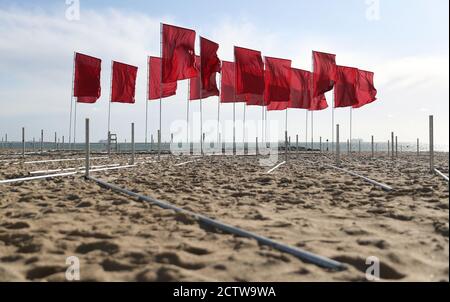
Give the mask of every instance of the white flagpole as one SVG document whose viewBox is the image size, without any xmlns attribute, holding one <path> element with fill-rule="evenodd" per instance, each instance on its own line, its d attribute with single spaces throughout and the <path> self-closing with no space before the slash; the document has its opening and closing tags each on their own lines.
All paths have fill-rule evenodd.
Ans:
<svg viewBox="0 0 450 302">
<path fill-rule="evenodd" d="M 265 142 L 267 143 L 270 139 L 270 135 L 268 135 L 267 127 L 268 113 L 267 106 L 264 106 L 265 116 L 264 118 L 265 122 L 264 129 L 265 127 L 264 133 L 265 131 Z"/>
<path fill-rule="evenodd" d="M 201 35 L 199 40 L 200 56 L 200 61 L 199 66 L 200 64 L 200 70 L 199 75 L 200 73 L 199 82 L 199 86 L 200 106 L 200 141 L 201 151 L 201 155 L 204 155 L 203 146 L 203 120 L 202 101 L 203 103 L 202 96 L 202 65 L 201 61 L 202 56 L 201 49 Z"/>
<path fill-rule="evenodd" d="M 147 55 L 147 85 L 146 83 L 147 88 L 146 99 L 145 98 L 146 106 L 146 110 L 145 127 L 145 148 L 147 151 L 148 139 L 148 108 L 149 90 L 149 62 L 150 59 Z"/>
<path fill-rule="evenodd" d="M 263 106 L 261 107 L 262 111 L 261 114 L 262 112 L 261 128 L 261 141 L 264 142 L 265 142 L 265 134 L 264 123 L 265 119 L 264 114 L 264 109 L 265 101 L 263 98 Z M 264 99 L 264 96 L 263 97 Z"/>
<path fill-rule="evenodd" d="M 200 86 L 200 132 L 201 136 L 200 134 L 201 153 L 203 156 L 203 126 L 202 124 L 203 120 L 202 103 L 203 100 L 201 99 L 202 95 L 201 88 Z M 200 85 L 201 87 L 201 83 L 200 81 Z"/>
<path fill-rule="evenodd" d="M 244 149 L 245 147 L 245 143 L 246 135 L 245 130 L 246 132 L 246 104 L 242 104 L 244 105 L 243 116 L 243 139 Z"/>
<path fill-rule="evenodd" d="M 190 150 L 189 136 L 189 131 L 190 131 L 189 127 L 189 123 L 190 107 L 190 87 L 191 79 L 188 79 L 187 84 L 188 82 L 188 86 L 187 103 L 187 113 L 186 117 L 187 125 L 187 131 L 186 135 L 187 143 L 188 150 Z M 187 153 L 190 154 L 190 151 Z"/>
<path fill-rule="evenodd" d="M 158 145 L 158 160 L 160 159 L 161 151 L 162 130 L 162 90 L 163 70 L 163 58 L 162 54 L 163 40 L 163 25 L 164 24 L 160 23 L 160 48 L 161 68 L 161 72 L 160 91 L 160 100 L 159 105 L 160 103 L 159 118 L 159 126 Z"/>
<path fill-rule="evenodd" d="M 77 113 L 77 105 L 78 101 L 76 102 L 75 103 L 74 119 L 74 136 L 73 140 L 74 142 L 74 146 L 76 143 L 76 129 Z"/>
<path fill-rule="evenodd" d="M 73 107 L 74 89 L 74 84 L 75 70 L 75 66 L 76 52 L 74 52 L 73 63 L 72 83 L 72 88 L 70 102 L 70 117 L 69 136 L 69 145 L 71 146 L 72 128 L 72 115 Z M 71 147 L 70 148 L 71 150 Z"/>
<path fill-rule="evenodd" d="M 350 107 L 350 137 L 349 141 L 350 155 L 352 151 L 352 107 Z"/>
<path fill-rule="evenodd" d="M 333 152 L 335 149 L 335 144 L 334 139 L 335 141 L 334 128 L 335 130 L 334 126 L 335 122 L 334 119 L 334 115 L 335 97 L 335 92 L 333 87 L 331 110 L 332 112 L 332 138 L 331 140 L 332 148 L 331 148 Z"/>
<path fill-rule="evenodd" d="M 235 117 L 235 109 L 236 99 L 235 97 L 233 104 L 233 153 L 235 156 L 236 147 L 235 134 L 236 134 Z"/>
<path fill-rule="evenodd" d="M 220 146 L 220 128 L 219 130 L 220 124 L 220 112 L 221 98 L 222 78 L 222 74 L 220 73 L 219 75 L 220 79 L 219 84 L 220 86 L 218 100 L 218 105 L 217 122 L 217 142 L 219 148 Z"/>
<path fill-rule="evenodd" d="M 108 138 L 108 154 L 110 154 L 111 150 L 111 142 L 110 137 L 111 129 L 111 111 L 112 93 L 113 74 L 113 67 L 114 61 L 111 61 L 111 67 L 110 86 L 110 95 L 108 107 L 108 135 L 107 140 Z"/>
<path fill-rule="evenodd" d="M 314 144 L 313 146 L 314 140 L 314 114 L 313 116 L 314 111 L 311 111 L 311 149 L 314 149 Z"/>
<path fill-rule="evenodd" d="M 307 150 L 308 147 L 308 115 L 309 111 L 307 109 L 306 112 L 306 121 L 305 136 L 305 144 Z"/>
</svg>

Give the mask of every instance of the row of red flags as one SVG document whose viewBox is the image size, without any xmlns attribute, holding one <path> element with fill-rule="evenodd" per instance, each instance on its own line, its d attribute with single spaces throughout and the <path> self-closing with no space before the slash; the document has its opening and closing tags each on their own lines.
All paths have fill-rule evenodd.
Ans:
<svg viewBox="0 0 450 302">
<path fill-rule="evenodd" d="M 238 47 L 234 47 L 235 62 L 221 61 L 217 54 L 220 45 L 200 36 L 200 56 L 195 55 L 195 31 L 179 27 L 162 24 L 162 58 L 148 57 L 148 101 L 176 95 L 178 80 L 190 79 L 189 90 L 189 100 L 204 99 L 211 96 L 219 96 L 222 103 L 243 102 L 249 105 L 267 106 L 268 110 L 283 110 L 289 108 L 298 108 L 312 110 L 322 110 L 328 107 L 325 93 L 334 88 L 334 107 L 349 107 L 358 108 L 376 100 L 377 91 L 374 86 L 373 72 L 361 70 L 353 67 L 340 66 L 336 64 L 336 55 L 313 51 L 313 72 L 293 68 L 291 60 L 268 57 L 263 58 L 260 51 Z M 76 52 L 75 61 L 74 95 L 80 103 L 95 103 L 101 93 L 100 76 L 102 60 Z M 135 103 L 135 87 L 138 68 L 124 63 L 112 62 L 111 102 Z M 221 88 L 219 92 L 216 80 L 216 73 L 221 73 Z"/>
</svg>

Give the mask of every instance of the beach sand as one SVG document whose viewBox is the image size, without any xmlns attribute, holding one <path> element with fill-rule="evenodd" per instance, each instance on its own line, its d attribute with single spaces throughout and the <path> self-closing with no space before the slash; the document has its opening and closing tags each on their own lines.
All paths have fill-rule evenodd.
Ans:
<svg viewBox="0 0 450 302">
<path fill-rule="evenodd" d="M 345 271 L 332 271 L 301 261 L 295 257 L 266 246 L 261 246 L 254 240 L 227 234 L 200 224 L 191 217 L 175 213 L 100 187 L 95 182 L 85 180 L 81 175 L 0 185 L 0 281 L 65 281 L 66 261 L 67 256 L 79 256 L 81 281 L 365 281 L 366 259 L 372 255 L 380 259 L 381 279 L 388 281 L 449 281 L 449 203 L 448 182 L 439 176 L 430 174 L 426 155 L 402 154 L 395 162 L 380 153 L 373 161 L 368 154 L 343 155 L 342 167 L 391 186 L 395 189 L 387 192 L 355 177 L 319 164 L 333 162 L 332 155 L 311 154 L 291 155 L 289 162 L 267 175 L 268 167 L 261 167 L 255 157 L 210 156 L 182 166 L 175 165 L 193 158 L 165 157 L 159 162 L 149 162 L 130 169 L 93 173 L 95 177 L 159 200 L 165 201 L 293 246 L 337 260 L 347 265 Z M 83 161 L 31 164 L 8 162 L 5 154 L 0 157 L 0 179 L 29 176 L 29 171 L 83 166 Z M 109 159 L 94 160 L 93 165 L 127 163 L 128 157 L 116 155 Z M 440 153 L 436 159 L 436 166 L 448 176 L 448 153 Z M 42 159 L 38 155 L 27 156 L 27 160 Z M 138 155 L 137 162 L 142 162 L 144 155 Z M 43 158 L 61 158 L 55 154 Z"/>
</svg>

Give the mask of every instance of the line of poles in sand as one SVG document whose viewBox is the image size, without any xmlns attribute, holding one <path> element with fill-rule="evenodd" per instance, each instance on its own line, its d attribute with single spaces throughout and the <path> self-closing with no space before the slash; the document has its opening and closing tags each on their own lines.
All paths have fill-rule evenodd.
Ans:
<svg viewBox="0 0 450 302">
<path fill-rule="evenodd" d="M 312 263 L 321 267 L 334 270 L 342 270 L 347 269 L 345 265 L 335 260 L 312 253 L 299 248 L 290 246 L 263 236 L 239 228 L 208 217 L 202 214 L 183 209 L 172 204 L 155 199 L 109 183 L 91 176 L 92 172 L 126 168 L 136 167 L 135 158 L 134 123 L 131 124 L 131 159 L 129 165 L 123 166 L 117 165 L 100 167 L 99 169 L 91 165 L 90 132 L 90 120 L 86 118 L 85 125 L 85 164 L 84 171 L 73 171 L 64 173 L 36 176 L 29 178 L 40 179 L 49 177 L 68 176 L 78 173 L 84 173 L 84 178 L 94 182 L 103 187 L 112 190 L 121 194 L 125 194 L 142 202 L 147 202 L 165 209 L 172 210 L 176 212 L 191 216 L 202 223 L 229 233 L 253 239 L 257 241 L 261 244 L 266 245 L 297 257 L 305 262 Z M 385 190 L 392 190 L 391 187 L 345 169 L 341 167 L 341 160 L 339 136 L 339 124 L 336 124 L 336 131 L 335 165 L 327 164 L 323 165 L 340 171 L 362 179 Z M 438 174 L 445 178 L 446 176 L 434 167 L 434 157 L 433 116 L 429 116 L 430 164 L 430 172 L 434 174 Z M 274 167 L 267 172 L 269 174 L 288 162 L 289 158 L 288 138 L 286 130 L 284 147 L 285 160 Z M 391 133 L 391 159 L 398 157 L 398 149 L 393 146 L 397 147 L 397 138 L 394 145 L 394 133 Z M 25 130 L 22 128 L 22 156 L 25 157 L 24 142 Z M 371 150 L 371 155 L 374 156 L 374 144 L 372 135 Z M 13 180 L 7 180 L 0 183 L 9 183 Z M 187 164 L 196 160 L 180 164 Z M 17 181 L 23 181 L 26 179 L 21 179 Z"/>
<path fill-rule="evenodd" d="M 22 128 L 21 152 L 15 155 L 23 157 L 27 155 L 40 154 L 44 154 L 44 130 L 41 130 L 41 135 L 39 143 L 39 150 L 36 154 L 36 142 L 33 137 L 33 152 L 27 152 L 26 147 L 26 138 L 25 127 Z M 435 170 L 434 153 L 433 116 L 429 115 L 429 164 L 431 173 L 437 173 Z M 387 156 L 393 159 L 398 158 L 399 154 L 399 150 L 398 137 L 391 131 L 391 138 L 387 142 Z M 342 144 L 339 140 L 338 134 L 339 130 L 339 124 L 336 124 L 335 135 L 332 143 L 337 165 L 341 164 L 340 163 L 341 148 Z M 54 132 L 54 151 L 64 151 L 73 149 L 71 143 L 68 150 L 65 148 L 64 135 L 61 140 L 57 136 L 57 132 Z M 284 142 L 285 160 L 288 160 L 288 154 L 294 147 L 291 143 L 291 139 L 286 128 Z M 378 151 L 378 143 L 375 143 L 373 134 L 371 137 L 370 149 L 372 159 Z M 269 144 L 264 143 L 256 138 L 254 151 L 257 156 L 263 148 Z M 135 153 L 134 132 L 134 123 L 132 123 L 131 147 L 131 151 L 133 158 Z M 420 157 L 421 151 L 419 138 L 417 138 L 416 147 L 416 155 Z M 4 138 L 2 137 L 1 145 L 3 149 L 8 146 L 7 133 Z M 352 153 L 351 141 L 347 139 L 347 152 L 350 156 Z M 295 150 L 300 150 L 299 141 L 299 134 L 296 134 Z M 322 137 L 320 137 L 318 150 L 322 153 L 323 149 Z M 193 144 L 188 144 L 187 153 L 193 154 Z M 222 154 L 226 152 L 226 144 L 222 142 L 221 147 Z M 244 142 L 244 153 L 248 152 L 248 143 Z M 358 143 L 358 153 L 361 153 L 361 140 Z M 107 151 L 109 156 L 111 149 L 109 143 L 108 144 Z M 236 154 L 236 148 L 233 143 L 233 150 L 232 154 Z M 329 151 L 328 140 L 327 141 L 325 150 Z M 158 135 L 158 146 L 160 143 L 160 135 Z M 308 150 L 308 142 L 306 142 L 305 149 Z M 150 150 L 153 150 L 153 135 L 152 138 L 152 145 Z M 312 141 L 310 150 L 314 150 Z M 201 154 L 205 153 L 202 147 Z M 158 151 L 158 159 L 160 156 L 160 151 Z M 173 136 L 172 134 L 171 145 L 173 142 Z M 6 159 L 2 161 L 8 161 Z M 146 145 L 146 150 L 148 150 Z"/>
</svg>

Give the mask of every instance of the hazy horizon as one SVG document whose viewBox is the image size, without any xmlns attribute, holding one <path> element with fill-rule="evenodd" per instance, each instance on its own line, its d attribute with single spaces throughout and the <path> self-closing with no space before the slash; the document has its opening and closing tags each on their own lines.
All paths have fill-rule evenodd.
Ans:
<svg viewBox="0 0 450 302">
<path fill-rule="evenodd" d="M 118 135 L 120 141 L 129 140 L 131 122 L 136 123 L 136 141 L 144 142 L 146 77 L 146 58 L 151 55 L 158 56 L 160 21 L 194 29 L 198 34 L 220 43 L 219 55 L 222 60 L 233 60 L 233 45 L 261 50 L 264 55 L 292 59 L 294 67 L 311 70 L 311 50 L 336 53 L 338 64 L 374 71 L 378 101 L 353 112 L 352 138 L 368 141 L 373 134 L 376 141 L 388 141 L 391 131 L 395 132 L 401 142 L 415 142 L 417 137 L 425 144 L 428 139 L 428 116 L 434 114 L 435 144 L 449 147 L 449 92 L 448 1 L 413 1 L 357 0 L 333 2 L 322 0 L 313 2 L 288 0 L 274 4 L 269 1 L 229 1 L 214 4 L 205 0 L 190 3 L 147 1 L 79 1 L 79 16 L 71 14 L 77 1 L 19 1 L 0 0 L 0 138 L 7 133 L 9 141 L 20 140 L 22 126 L 27 128 L 27 140 L 40 137 L 40 130 L 44 129 L 47 141 L 53 141 L 54 131 L 68 139 L 70 98 L 74 52 L 86 53 L 102 59 L 102 96 L 95 105 L 79 104 L 77 110 L 77 142 L 84 137 L 84 118 L 89 117 L 92 125 L 91 138 L 95 142 L 106 137 L 111 59 L 139 66 L 135 105 L 112 104 L 112 131 Z M 169 140 L 171 122 L 186 120 L 187 81 L 180 81 L 177 96 L 163 100 L 163 140 Z M 314 113 L 314 138 L 331 139 L 331 93 L 327 93 L 329 109 Z M 301 141 L 305 140 L 305 110 L 288 110 L 288 132 L 293 137 L 300 132 Z M 335 122 L 341 125 L 341 142 L 349 139 L 349 108 L 335 110 Z M 203 100 L 203 123 L 217 121 L 217 97 Z M 149 133 L 156 135 L 159 124 L 159 101 L 150 101 L 149 106 Z M 268 119 L 279 122 L 278 135 L 284 135 L 285 116 L 283 112 L 268 112 Z M 246 117 L 248 124 L 261 118 L 261 108 L 247 107 Z M 223 104 L 220 113 L 223 123 L 232 119 L 232 104 Z M 199 101 L 190 103 L 190 120 L 198 119 Z M 243 118 L 243 104 L 236 104 L 236 120 L 241 122 Z M 237 141 L 242 141 L 242 130 L 236 130 Z M 311 114 L 308 126 L 308 139 L 311 131 Z M 192 139 L 198 140 L 201 134 L 195 129 L 196 136 Z"/>
</svg>

